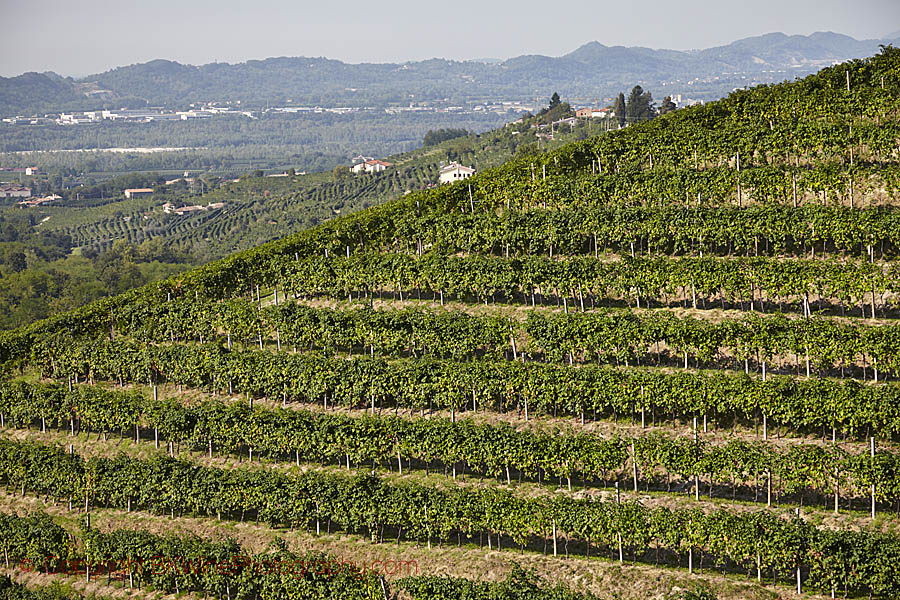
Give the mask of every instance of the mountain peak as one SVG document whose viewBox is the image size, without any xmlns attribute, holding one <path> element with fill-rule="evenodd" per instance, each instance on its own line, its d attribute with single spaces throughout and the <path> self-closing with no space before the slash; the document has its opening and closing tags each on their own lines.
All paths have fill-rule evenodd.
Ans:
<svg viewBox="0 0 900 600">
<path fill-rule="evenodd" d="M 588 62 L 594 59 L 608 49 L 609 47 L 597 41 L 592 41 L 582 45 L 573 51 L 561 57 L 583 62 Z"/>
</svg>

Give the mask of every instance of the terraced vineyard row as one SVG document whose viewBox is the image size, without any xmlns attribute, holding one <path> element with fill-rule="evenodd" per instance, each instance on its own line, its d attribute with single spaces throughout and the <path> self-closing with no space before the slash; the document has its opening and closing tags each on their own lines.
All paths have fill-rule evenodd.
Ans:
<svg viewBox="0 0 900 600">
<path fill-rule="evenodd" d="M 132 433 L 139 442 L 142 430 L 153 430 L 153 440 L 179 445 L 183 443 L 201 451 L 268 456 L 282 460 L 311 463 L 336 462 L 340 466 L 368 464 L 410 469 L 414 460 L 427 469 L 436 462 L 457 471 L 457 467 L 511 483 L 514 478 L 567 480 L 570 491 L 574 480 L 589 483 L 630 480 L 634 489 L 669 489 L 686 483 L 699 499 L 702 485 L 707 493 L 752 494 L 754 500 L 796 502 L 812 496 L 836 511 L 855 498 L 879 503 L 889 512 L 894 501 L 900 503 L 900 454 L 880 449 L 874 453 L 853 454 L 836 446 L 828 448 L 815 444 L 795 444 L 784 450 L 759 442 L 730 441 L 720 446 L 698 439 L 671 438 L 656 434 L 608 439 L 593 435 L 518 431 L 506 424 L 478 424 L 448 419 L 410 419 L 387 416 L 352 417 L 282 409 L 252 409 L 249 404 L 208 401 L 192 405 L 146 399 L 141 394 L 78 386 L 68 393 L 63 386 L 7 384 L 0 388 L 0 417 L 6 426 L 54 428 L 77 432 Z"/>
<path fill-rule="evenodd" d="M 652 299 L 657 305 L 714 306 L 770 310 L 778 308 L 810 312 L 813 302 L 818 308 L 870 317 L 895 315 L 896 290 L 900 288 L 900 262 L 886 267 L 863 262 L 852 264 L 809 260 L 779 260 L 768 258 L 693 258 L 623 259 L 609 262 L 592 258 L 558 261 L 539 256 L 521 260 L 475 256 L 468 257 L 371 253 L 340 257 L 308 256 L 278 264 L 277 272 L 252 277 L 245 287 L 225 296 L 259 297 L 258 285 L 271 279 L 285 294 L 352 299 L 387 295 L 404 300 L 431 293 L 433 300 L 454 298 L 535 306 L 539 297 L 542 304 L 550 297 L 568 309 L 570 300 L 577 309 L 627 302 L 646 307 Z M 194 299 L 213 299 L 231 277 L 227 271 L 214 276 L 220 281 L 192 282 L 204 268 L 159 284 L 154 284 L 0 336 L 0 357 L 19 354 L 15 346 L 30 347 L 29 339 L 63 330 L 78 335 L 89 335 L 117 320 L 117 313 L 131 314 L 145 306 L 170 301 L 173 294 L 193 293 Z"/>
<path fill-rule="evenodd" d="M 720 305 L 748 310 L 752 304 L 767 310 L 789 307 L 793 310 L 809 296 L 843 315 L 858 309 L 858 315 L 875 318 L 877 309 L 894 315 L 895 291 L 900 289 L 900 263 L 878 264 L 797 259 L 783 260 L 759 257 L 713 258 L 625 258 L 611 261 L 590 257 L 556 260 L 545 257 L 514 258 L 426 254 L 420 257 L 404 253 L 362 253 L 348 256 L 307 256 L 274 265 L 266 280 L 285 291 L 304 296 L 320 295 L 337 299 L 387 294 L 400 298 L 419 298 L 422 293 L 467 301 L 535 305 L 537 297 L 563 300 L 592 308 L 599 303 L 626 302 L 640 308 L 652 301 L 662 306 L 678 303 L 688 306 Z M 255 284 L 251 281 L 243 290 L 234 290 L 234 294 L 253 298 Z"/>
<path fill-rule="evenodd" d="M 23 516 L 0 514 L 0 544 L 6 551 L 7 562 L 22 565 L 27 573 L 40 572 L 58 573 L 115 586 L 109 591 L 126 590 L 133 596 L 143 593 L 148 597 L 163 592 L 231 598 L 253 597 L 262 600 L 315 598 L 331 592 L 349 600 L 369 600 L 382 597 L 391 590 L 403 590 L 411 600 L 456 600 L 461 597 L 473 600 L 514 600 L 524 594 L 534 600 L 600 600 L 599 596 L 570 592 L 565 587 L 553 586 L 531 572 L 515 565 L 504 582 L 476 583 L 464 579 L 420 575 L 417 561 L 390 559 L 369 564 L 322 552 L 290 551 L 283 540 L 277 540 L 263 551 L 256 551 L 229 538 L 218 540 L 192 535 L 159 535 L 144 529 L 87 530 L 73 534 L 43 513 Z M 68 588 L 24 586 L 3 576 L 0 580 L 0 597 L 4 600 L 78 600 L 97 596 L 77 593 Z M 386 582 L 381 572 L 401 575 L 395 584 Z M 50 555 L 59 551 L 52 562 L 38 563 L 35 558 Z"/>
<path fill-rule="evenodd" d="M 461 253 L 524 256 L 538 255 L 567 256 L 582 254 L 605 255 L 610 251 L 623 255 L 672 254 L 766 254 L 820 255 L 849 254 L 869 258 L 889 256 L 893 258 L 900 243 L 900 213 L 888 208 L 852 209 L 844 207 L 806 206 L 797 208 L 757 205 L 748 207 L 675 208 L 670 207 L 534 209 L 527 211 L 480 212 L 411 214 L 405 219 L 395 219 L 390 230 L 370 232 L 363 241 L 347 239 L 351 250 L 376 247 L 388 249 L 415 239 L 415 247 L 447 254 Z M 339 254 L 346 248 L 333 245 L 329 250 Z"/>
<path fill-rule="evenodd" d="M 845 433 L 891 436 L 900 430 L 900 387 L 892 384 L 866 385 L 853 380 L 801 379 L 783 376 L 760 378 L 734 374 L 689 372 L 671 374 L 655 369 L 619 369 L 595 366 L 573 367 L 534 363 L 482 361 L 466 362 L 426 359 L 388 360 L 371 358 L 330 358 L 315 354 L 276 354 L 260 351 L 228 351 L 214 344 L 145 346 L 134 342 L 95 342 L 79 345 L 64 339 L 58 346 L 46 345 L 38 350 L 33 364 L 45 375 L 71 381 L 100 380 L 151 384 L 162 380 L 194 388 L 245 393 L 252 396 L 356 407 L 377 406 L 419 410 L 438 408 L 461 410 L 472 404 L 501 412 L 516 411 L 525 416 L 537 414 L 568 415 L 581 418 L 597 414 L 614 418 L 628 417 L 654 421 L 688 415 L 709 415 L 725 421 L 786 426 L 793 430 L 817 432 L 832 428 Z"/>
<path fill-rule="evenodd" d="M 37 445 L 2 442 L 0 446 L 0 477 L 10 486 L 83 505 L 104 504 L 182 514 L 188 512 L 237 519 L 251 515 L 264 522 L 304 527 L 314 522 L 317 529 L 339 527 L 383 543 L 385 535 L 416 540 L 487 537 L 502 551 L 503 542 L 522 548 L 551 538 L 565 537 L 569 553 L 605 552 L 648 562 L 661 550 L 660 561 L 672 560 L 678 566 L 685 551 L 700 551 L 722 568 L 744 573 L 756 566 L 760 579 L 764 571 L 774 578 L 791 579 L 798 570 L 808 586 L 824 590 L 845 587 L 882 594 L 896 593 L 900 576 L 897 563 L 881 557 L 900 555 L 900 542 L 893 535 L 817 529 L 800 519 L 787 519 L 764 511 L 737 515 L 724 510 L 707 513 L 697 510 L 647 509 L 636 503 L 541 497 L 524 499 L 499 489 L 443 489 L 415 484 L 392 485 L 370 477 L 343 477 L 313 473 L 291 474 L 263 470 L 210 468 L 172 459 L 90 459 Z"/>
<path fill-rule="evenodd" d="M 462 360 L 479 356 L 518 359 L 521 355 L 555 362 L 568 361 L 660 365 L 664 355 L 667 364 L 710 365 L 720 357 L 744 368 L 795 361 L 799 376 L 801 360 L 807 377 L 814 369 L 866 374 L 857 365 L 871 365 L 874 381 L 897 372 L 900 362 L 900 325 L 880 325 L 815 317 L 791 319 L 780 314 L 766 315 L 755 314 L 718 321 L 679 316 L 663 311 L 598 310 L 569 314 L 531 310 L 524 322 L 509 317 L 424 309 L 374 310 L 370 308 L 315 308 L 291 302 L 262 306 L 241 300 L 217 302 L 192 301 L 183 298 L 150 306 L 133 306 L 119 312 L 110 324 L 115 334 L 147 342 L 216 341 L 231 348 L 232 343 L 263 348 L 263 344 L 289 348 L 394 356 L 429 356 Z M 93 335 L 105 336 L 103 329 Z"/>
<path fill-rule="evenodd" d="M 325 587 L 339 593 L 341 598 L 369 600 L 382 590 L 377 574 L 362 572 L 357 566 L 335 564 L 334 558 L 320 553 L 299 554 L 290 552 L 282 543 L 265 552 L 255 554 L 231 539 L 214 541 L 192 536 L 156 535 L 148 531 L 120 529 L 102 533 L 94 529 L 83 530 L 74 536 L 46 515 L 36 514 L 24 517 L 0 514 L 0 543 L 3 547 L 6 564 L 20 564 L 30 571 L 80 575 L 88 579 L 120 579 L 131 590 L 144 588 L 179 594 L 193 592 L 238 599 L 246 594 L 262 599 L 315 597 Z M 28 592 L 20 587 L 14 597 L 8 581 L 0 580 L 0 593 L 24 600 L 60 600 L 59 595 Z"/>
</svg>

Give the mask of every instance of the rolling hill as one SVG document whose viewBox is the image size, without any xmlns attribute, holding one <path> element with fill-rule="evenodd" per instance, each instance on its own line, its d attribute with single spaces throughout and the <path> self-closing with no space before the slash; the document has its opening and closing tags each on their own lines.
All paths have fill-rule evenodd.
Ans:
<svg viewBox="0 0 900 600">
<path fill-rule="evenodd" d="M 249 105 L 288 103 L 329 106 L 407 104 L 411 94 L 419 101 L 448 99 L 455 103 L 474 100 L 525 99 L 548 96 L 548 90 L 558 90 L 564 97 L 605 98 L 639 83 L 652 89 L 666 88 L 704 101 L 723 97 L 735 87 L 793 79 L 838 61 L 875 54 L 880 44 L 896 40 L 858 40 L 828 31 L 805 36 L 774 33 L 740 40 L 724 46 L 695 51 L 678 51 L 604 45 L 593 41 L 561 57 L 525 55 L 494 63 L 436 59 L 398 64 L 350 64 L 325 58 L 281 57 L 235 64 L 213 63 L 196 67 L 162 59 L 118 68 L 75 81 L 48 74 L 29 73 L 15 78 L 0 78 L 0 114 L 6 115 L 73 108 L 78 104 L 78 85 L 107 91 L 119 99 L 108 99 L 102 102 L 114 107 L 138 98 L 153 106 L 183 106 L 191 102 L 239 100 Z M 81 108 L 95 108 L 100 101 L 81 97 Z"/>
</svg>

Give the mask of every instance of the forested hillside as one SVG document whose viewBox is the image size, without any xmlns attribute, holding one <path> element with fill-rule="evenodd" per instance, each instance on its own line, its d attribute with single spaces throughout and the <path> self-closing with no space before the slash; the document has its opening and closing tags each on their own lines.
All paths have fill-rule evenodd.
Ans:
<svg viewBox="0 0 900 600">
<path fill-rule="evenodd" d="M 720 598 L 807 595 L 890 598 L 900 596 L 900 386 L 897 202 L 900 184 L 900 50 L 888 47 L 872 58 L 836 65 L 796 82 L 756 88 L 538 154 L 528 152 L 452 185 L 417 191 L 157 282 L 1 335 L 0 469 L 7 514 L 23 506 L 42 508 L 55 516 L 9 517 L 104 524 L 84 528 L 84 575 L 97 574 L 104 556 L 145 556 L 157 531 L 239 532 L 251 544 L 295 557 L 306 549 L 371 558 L 415 558 L 424 578 L 375 570 L 371 578 L 299 579 L 294 588 L 243 571 L 209 579 L 177 574 L 157 583 L 150 574 L 124 573 L 119 586 L 146 585 L 231 597 L 513 597 L 510 586 L 561 599 L 588 592 L 602 597 L 651 598 L 704 581 Z M 64 555 L 72 541 L 50 525 L 22 528 L 38 555 Z M 147 532 L 115 532 L 117 520 L 137 511 Z M 235 546 L 194 539 L 201 555 L 237 553 Z"/>
</svg>

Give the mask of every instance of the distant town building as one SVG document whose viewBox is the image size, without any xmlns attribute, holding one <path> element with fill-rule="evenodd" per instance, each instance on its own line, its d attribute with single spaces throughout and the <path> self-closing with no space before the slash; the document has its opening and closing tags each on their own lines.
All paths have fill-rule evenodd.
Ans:
<svg viewBox="0 0 900 600">
<path fill-rule="evenodd" d="M 588 118 L 592 117 L 593 109 L 591 108 L 583 108 L 576 110 L 575 114 L 577 118 Z"/>
<path fill-rule="evenodd" d="M 0 186 L 0 198 L 27 198 L 31 197 L 31 189 L 23 186 L 17 185 L 4 184 Z"/>
<path fill-rule="evenodd" d="M 440 173 L 439 180 L 441 184 L 450 183 L 471 177 L 475 173 L 475 169 L 453 162 L 441 168 Z"/>
<path fill-rule="evenodd" d="M 145 197 L 149 196 L 153 194 L 153 188 L 132 188 L 124 190 L 124 194 L 126 199 Z"/>
<path fill-rule="evenodd" d="M 200 110 L 201 111 L 188 111 L 175 113 L 180 117 L 181 120 L 185 120 L 203 118 L 211 118 L 214 114 L 213 112 Z M 160 117 L 154 117 L 154 119 L 158 119 Z M 166 114 L 165 117 L 169 117 Z"/>
<path fill-rule="evenodd" d="M 93 119 L 83 114 L 68 113 L 61 113 L 59 118 L 57 119 L 57 123 L 64 125 L 74 125 L 92 122 Z"/>
<path fill-rule="evenodd" d="M 389 162 L 378 160 L 367 160 L 367 161 L 355 164 L 350 168 L 351 172 L 358 174 L 359 173 L 376 173 L 381 172 L 394 165 Z"/>
<path fill-rule="evenodd" d="M 39 170 L 38 167 L 26 167 L 25 170 L 25 175 L 30 176 L 34 176 L 38 175 Z"/>
</svg>

